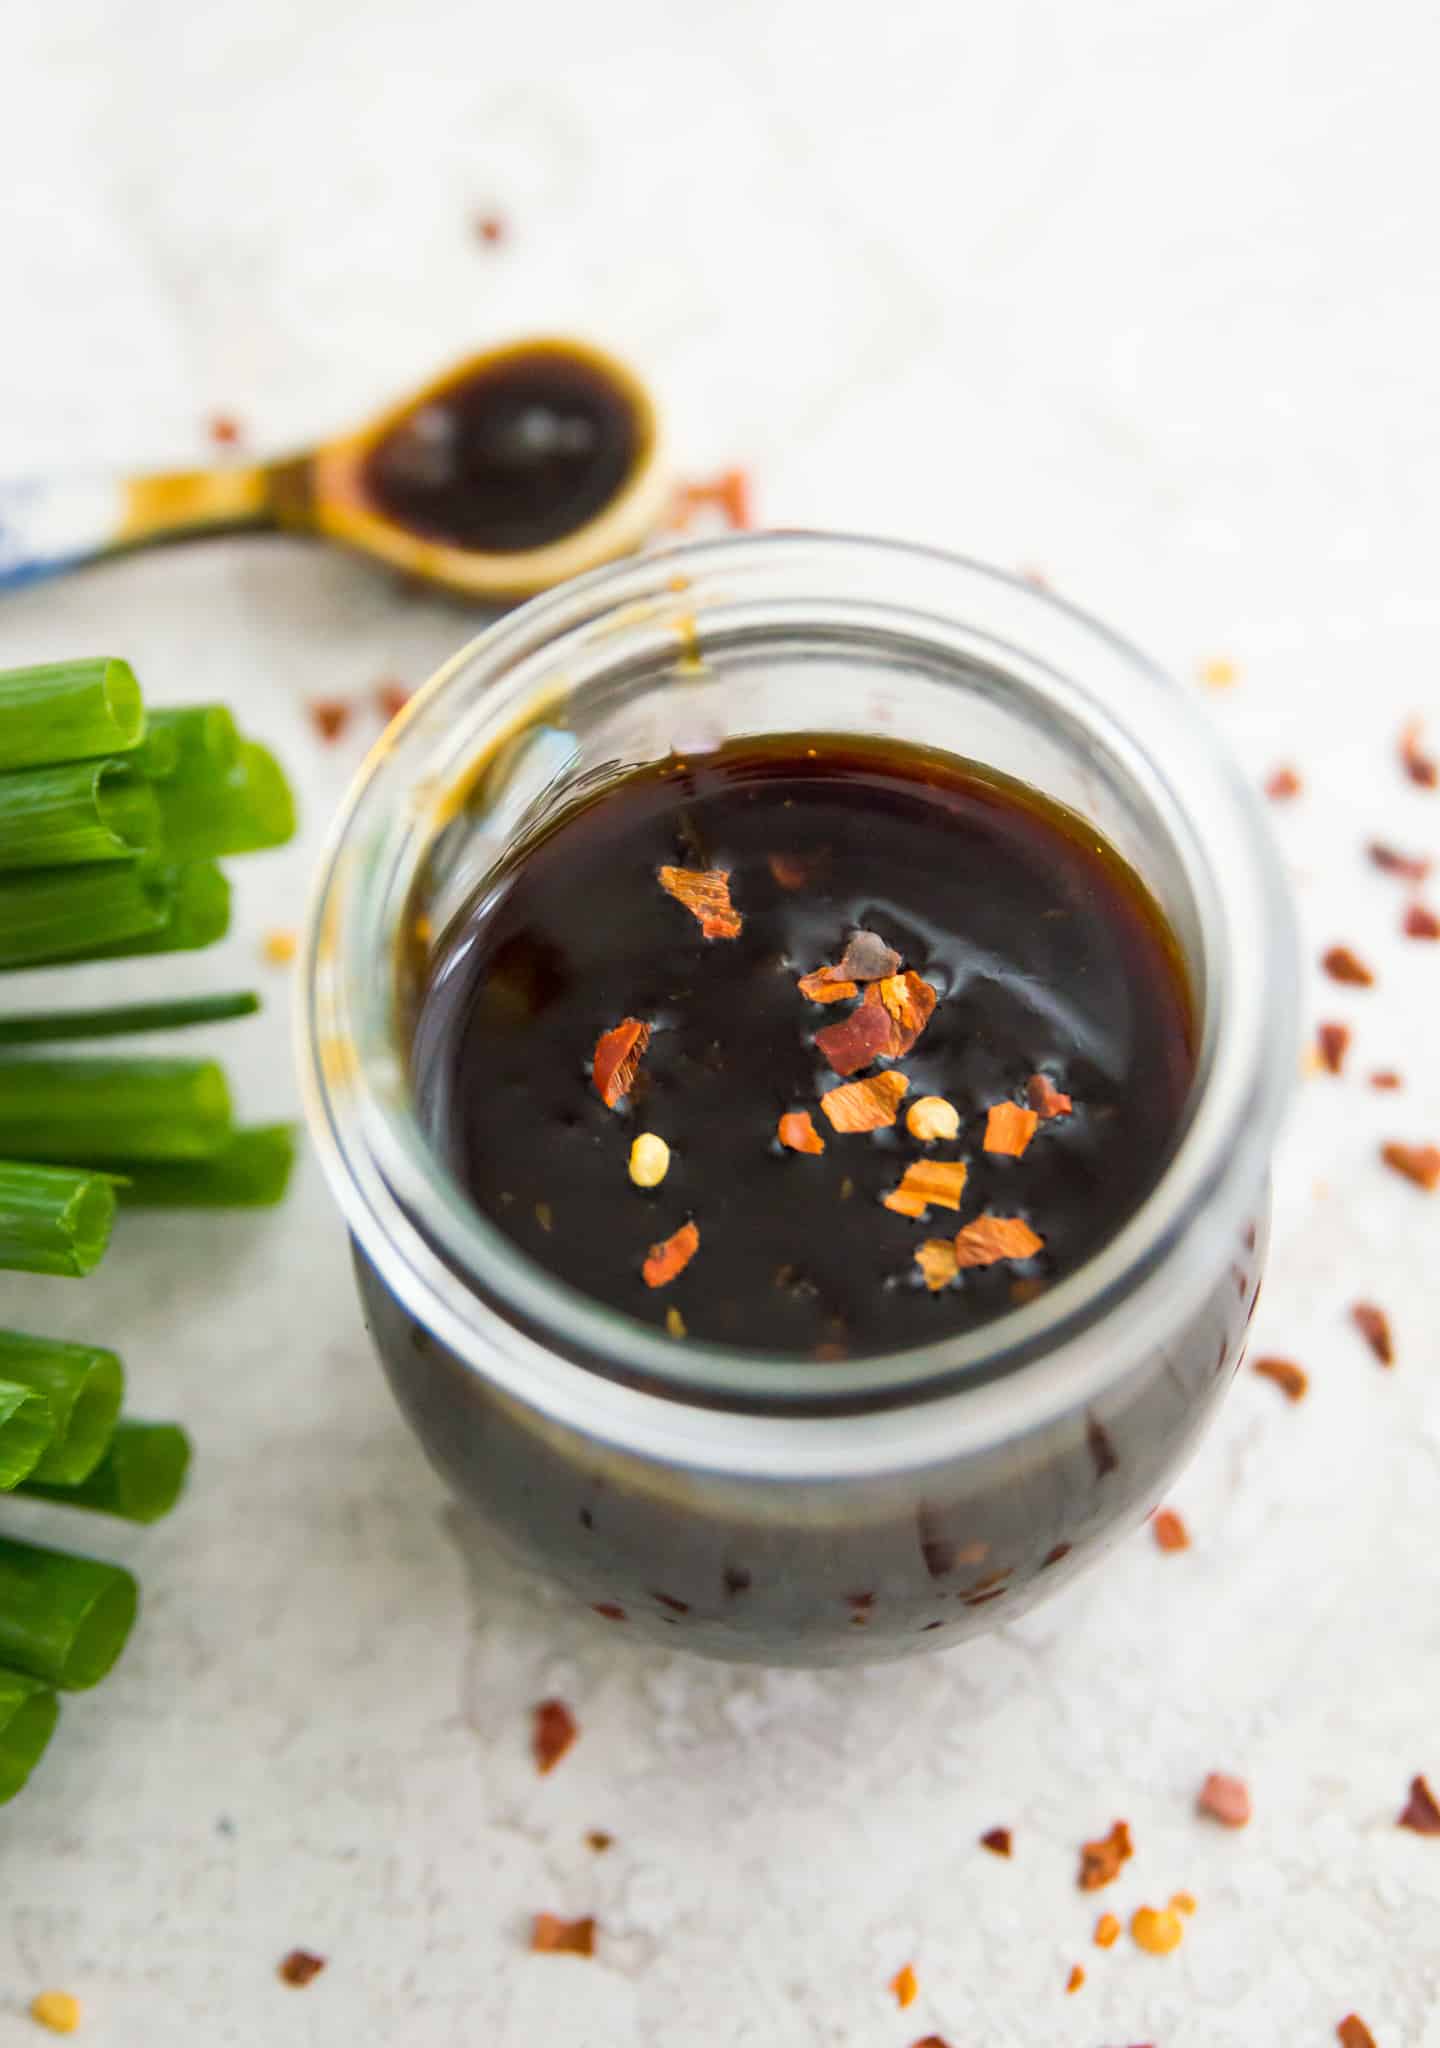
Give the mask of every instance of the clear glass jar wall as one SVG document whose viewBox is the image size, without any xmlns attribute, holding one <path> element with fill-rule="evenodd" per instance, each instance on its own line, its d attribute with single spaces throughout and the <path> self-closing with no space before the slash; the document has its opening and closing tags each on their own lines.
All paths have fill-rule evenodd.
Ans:
<svg viewBox="0 0 1440 2048">
<path fill-rule="evenodd" d="M 459 654 L 416 699 L 366 768 L 333 834 L 311 922 L 301 1054 L 313 1123 L 351 1231 L 368 1322 L 398 1399 L 439 1471 L 512 1548 L 619 1625 L 719 1656 L 786 1662 L 865 1660 L 946 1644 L 1019 1610 L 1150 1510 L 1238 1363 L 1262 1268 L 1267 1160 L 1295 1062 L 1295 942 L 1285 892 L 1256 805 L 1188 695 L 1099 625 L 1023 584 L 965 561 L 877 542 L 795 533 L 682 549 L 603 571 L 523 607 Z M 735 737 L 799 730 L 919 741 L 1006 771 L 1088 818 L 1149 884 L 1184 949 L 1200 1012 L 1197 1076 L 1179 1146 L 1145 1205 L 1090 1264 L 997 1323 L 955 1342 L 828 1366 L 680 1345 L 566 1289 L 520 1254 L 464 1200 L 418 1128 L 406 1066 L 405 977 L 417 912 L 434 935 L 498 862 L 591 778 Z"/>
</svg>

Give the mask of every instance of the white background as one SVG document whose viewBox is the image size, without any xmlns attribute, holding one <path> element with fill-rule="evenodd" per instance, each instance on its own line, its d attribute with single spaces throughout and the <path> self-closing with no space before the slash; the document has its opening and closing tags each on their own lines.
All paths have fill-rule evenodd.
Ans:
<svg viewBox="0 0 1440 2048">
<path fill-rule="evenodd" d="M 1440 2043 L 1440 1846 L 1393 1826 L 1412 1772 L 1440 1777 L 1439 1207 L 1375 1164 L 1380 1137 L 1440 1140 L 1440 950 L 1398 937 L 1402 893 L 1362 859 L 1368 834 L 1440 853 L 1440 800 L 1401 781 L 1392 740 L 1407 711 L 1440 707 L 1434 8 L 1315 0 L 915 0 L 881 9 L 754 0 L 607 6 L 65 0 L 9 10 L 0 104 L 0 471 L 156 466 L 206 459 L 205 417 L 231 411 L 266 451 L 338 428 L 480 342 L 553 325 L 588 332 L 633 356 L 666 401 L 684 467 L 750 466 L 763 519 L 903 534 L 1044 572 L 1185 675 L 1227 655 L 1241 678 L 1212 704 L 1255 778 L 1292 759 L 1308 792 L 1276 818 L 1315 953 L 1346 938 L 1377 965 L 1373 993 L 1308 980 L 1308 1012 L 1356 1025 L 1351 1075 L 1305 1081 L 1279 1163 L 1277 1241 L 1256 1346 L 1300 1358 L 1314 1383 L 1298 1409 L 1247 1373 L 1175 1495 L 1195 1547 L 1163 1557 L 1147 1533 L 1037 1616 L 950 1656 L 858 1675 L 733 1672 L 634 1649 L 524 1588 L 463 1537 L 367 1358 L 339 1229 L 311 1161 L 281 1215 L 126 1219 L 108 1265 L 88 1284 L 6 1282 L 4 1320 L 118 1343 L 138 1411 L 183 1418 L 199 1444 L 191 1498 L 156 1531 L 87 1527 L 91 1542 L 142 1570 L 147 1603 L 131 1650 L 100 1692 L 73 1701 L 33 1787 L 0 1821 L 0 2043 L 35 2038 L 23 2006 L 46 1983 L 81 1994 L 94 2047 L 902 2048 L 934 2029 L 957 2048 L 1322 2045 L 1353 2006 L 1386 2048 Z M 126 562 L 0 601 L 0 661 L 124 652 L 156 701 L 227 697 L 300 774 L 307 826 L 296 848 L 246 865 L 228 948 L 166 971 L 186 987 L 267 982 L 269 1017 L 222 1037 L 252 1116 L 292 1110 L 284 974 L 258 966 L 258 934 L 293 922 L 321 827 L 375 726 L 321 751 L 304 700 L 422 676 L 468 632 L 465 618 L 302 542 L 251 540 Z M 1181 1886 L 1201 1908 L 1175 1957 L 1088 1946 L 1097 1905 L 1159 1904 Z M 1138 1846 L 1122 1881 L 1099 1901 L 1074 1889 L 1076 1845 L 1124 1814 Z M 528 1706 L 558 1690 L 584 1723 L 578 1749 L 544 1782 L 527 1758 Z M 535 1909 L 601 1917 L 596 1962 L 529 1957 L 524 1932 Z M 1257 1817 L 1243 1836 L 1197 1822 L 1192 1795 L 1212 1767 L 1251 1781 Z M 1400 1359 L 1385 1375 L 1346 1324 L 1359 1294 L 1391 1309 Z M 297 1942 L 331 1959 L 304 1993 L 277 1984 L 273 1966 Z M 901 2015 L 885 1984 L 909 1959 L 923 1990 Z M 998 1823 L 1016 1830 L 1008 1865 L 974 1846 Z M 1403 1095 L 1364 1086 L 1374 1065 L 1404 1070 Z M 492 249 L 471 228 L 493 208 L 511 232 Z"/>
</svg>

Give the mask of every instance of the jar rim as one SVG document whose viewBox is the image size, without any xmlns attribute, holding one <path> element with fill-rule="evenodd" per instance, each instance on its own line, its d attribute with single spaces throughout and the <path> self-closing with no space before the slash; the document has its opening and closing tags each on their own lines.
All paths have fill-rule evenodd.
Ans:
<svg viewBox="0 0 1440 2048">
<path fill-rule="evenodd" d="M 1099 1320 L 1126 1312 L 1128 1357 L 1144 1324 L 1163 1337 L 1161 1300 L 1152 1280 L 1183 1236 L 1220 1205 L 1237 1227 L 1262 1178 L 1293 1075 L 1298 1027 L 1293 910 L 1259 804 L 1192 695 L 1113 631 L 1065 601 L 992 567 L 937 550 L 859 536 L 792 531 L 676 546 L 605 567 L 528 602 L 475 637 L 429 680 L 367 760 L 333 825 L 316 879 L 306 934 L 297 1045 L 309 1118 L 333 1190 L 358 1244 L 415 1319 L 472 1364 L 560 1416 L 623 1434 L 639 1399 L 765 1415 L 928 1401 L 958 1390 L 976 1410 L 980 1393 L 1027 1381 L 1025 1408 L 1038 1418 L 1106 1380 L 1104 1365 L 1077 1349 Z M 578 1295 L 537 1266 L 467 1202 L 407 1113 L 404 1078 L 356 1021 L 357 979 L 373 969 L 379 906 L 390 904 L 445 812 L 434 791 L 464 765 L 464 735 L 451 707 L 485 694 L 489 748 L 520 723 L 551 649 L 579 641 L 616 665 L 640 642 L 668 644 L 703 649 L 709 606 L 757 602 L 783 592 L 824 612 L 859 587 L 914 629 L 975 628 L 1017 664 L 1034 654 L 1057 674 L 1079 665 L 1146 708 L 1138 756 L 1188 827 L 1180 850 L 1225 971 L 1224 1003 L 1209 1003 L 1187 1124 L 1172 1155 L 1143 1203 L 1095 1255 L 1040 1297 L 961 1337 L 816 1368 L 812 1362 L 671 1339 L 619 1311 Z M 436 732 L 444 730 L 451 755 L 435 777 Z M 487 1302 L 460 1275 L 468 1271 L 487 1289 Z"/>
</svg>

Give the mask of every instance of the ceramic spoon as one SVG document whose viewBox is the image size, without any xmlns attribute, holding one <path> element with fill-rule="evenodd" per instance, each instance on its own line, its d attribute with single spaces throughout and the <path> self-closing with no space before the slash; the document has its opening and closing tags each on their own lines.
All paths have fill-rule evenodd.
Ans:
<svg viewBox="0 0 1440 2048">
<path fill-rule="evenodd" d="M 138 547 L 223 533 L 269 529 L 312 535 L 358 550 L 398 571 L 462 597 L 491 601 L 523 597 L 634 549 L 656 524 L 668 498 L 655 405 L 635 373 L 594 347 L 545 337 L 474 355 L 359 430 L 265 465 L 140 476 L 0 483 L 0 590 Z"/>
</svg>

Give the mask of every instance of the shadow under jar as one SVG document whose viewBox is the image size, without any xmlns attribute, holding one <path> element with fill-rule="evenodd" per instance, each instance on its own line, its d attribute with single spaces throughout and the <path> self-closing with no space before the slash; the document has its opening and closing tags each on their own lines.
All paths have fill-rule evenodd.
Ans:
<svg viewBox="0 0 1440 2048">
<path fill-rule="evenodd" d="M 1295 940 L 1285 891 L 1255 802 L 1189 696 L 1092 620 L 1012 579 L 956 558 L 868 540 L 791 533 L 680 549 L 600 572 L 526 605 L 461 652 L 413 701 L 364 770 L 332 837 L 310 925 L 301 1049 L 311 1117 L 353 1238 L 365 1314 L 398 1401 L 439 1472 L 506 1545 L 622 1628 L 720 1657 L 779 1663 L 868 1661 L 946 1645 L 1023 1610 L 1150 1511 L 1238 1365 L 1263 1266 L 1269 1152 L 1296 1062 Z M 875 849 L 872 925 L 938 988 L 936 1014 L 912 1052 L 856 1071 L 915 1071 L 914 1092 L 950 1093 L 964 1118 L 956 1143 L 926 1148 L 895 1127 L 842 1136 L 817 1112 L 826 1158 L 785 1154 L 774 1115 L 839 1082 L 812 1042 L 843 1009 L 807 1005 L 793 981 L 837 954 L 862 899 L 848 883 L 806 913 L 789 901 L 797 867 L 753 882 L 751 927 L 723 971 L 770 952 L 807 1064 L 736 1088 L 737 1113 L 756 1109 L 755 1173 L 785 1173 L 800 1259 L 836 1214 L 838 1159 L 851 1147 L 845 1243 L 877 1244 L 879 1310 L 827 1344 L 809 1315 L 712 1317 L 705 1278 L 741 1240 L 707 1218 L 682 1127 L 683 1019 L 667 1013 L 654 1040 L 655 1096 L 607 1108 L 588 1079 L 596 1032 L 632 1010 L 621 981 L 594 988 L 570 975 L 586 926 L 613 928 L 611 855 L 586 825 L 674 777 L 677 823 L 650 807 L 679 860 L 728 764 L 746 765 L 755 843 L 736 838 L 735 903 L 806 792 L 767 790 L 754 762 L 797 764 L 797 745 L 820 763 L 931 769 L 935 791 L 985 793 L 1071 848 L 1056 882 L 1108 875 L 1155 943 L 1071 966 L 1038 1005 L 1112 976 L 1118 1033 L 1144 1019 L 1151 966 L 1173 968 L 1180 1055 L 1134 1045 L 1061 1140 L 1042 1122 L 1025 1158 L 993 1162 L 971 1113 L 986 1093 L 1024 1105 L 1023 1068 L 1033 1056 L 1060 1086 L 1103 1069 L 1065 1039 L 992 1044 L 983 970 L 956 968 L 982 898 L 937 886 L 932 865 L 918 922 L 865 806 L 828 828 L 843 882 L 855 844 Z M 1050 1251 L 933 1294 L 913 1267 L 913 1242 L 952 1241 L 978 1206 L 906 1220 L 882 1205 L 908 1163 L 962 1157 L 992 1214 L 1008 1169 L 1039 1164 L 1021 1206 L 1044 1234 L 1041 1192 L 1064 1185 L 1075 1224 L 1090 1172 L 1096 1213 L 1077 1263 Z M 522 1066 L 494 1084 L 502 1121 L 456 1133 L 486 1088 L 484 1020 L 499 968 L 493 942 L 547 857 L 569 847 L 571 949 L 543 989 L 514 977 L 527 1011 L 513 1037 L 557 1091 L 538 1113 Z M 602 1244 L 623 1228 L 637 1253 L 613 1284 L 586 1283 L 567 1189 L 585 1194 Z M 639 1254 L 693 1209 L 703 1244 L 673 1293 L 642 1284 Z M 680 1161 L 664 1205 L 627 1180 L 628 1144 L 654 1122 Z M 709 940 L 656 882 L 682 958 L 704 978 Z M 1124 1202 L 1112 1195 L 1128 1106 L 1142 1165 Z M 531 1163 L 554 1184 L 564 1229 L 531 1189 L 501 1205 Z M 846 1260 L 857 1288 L 867 1286 L 864 1251 Z"/>
</svg>

